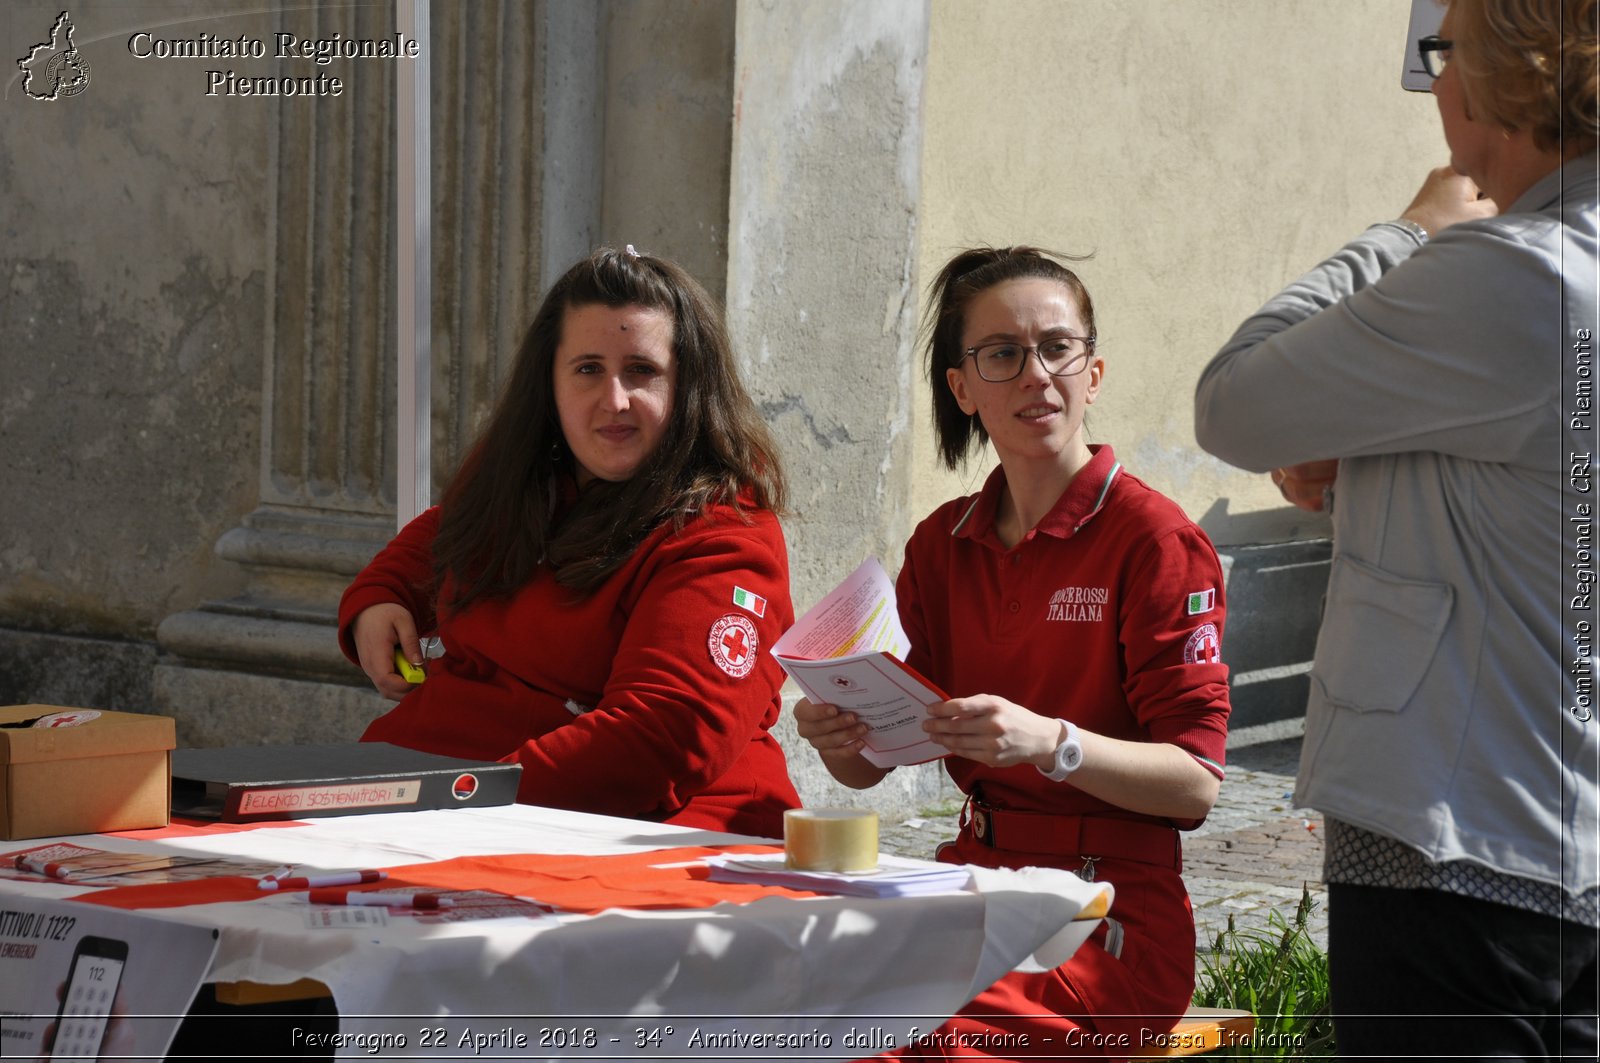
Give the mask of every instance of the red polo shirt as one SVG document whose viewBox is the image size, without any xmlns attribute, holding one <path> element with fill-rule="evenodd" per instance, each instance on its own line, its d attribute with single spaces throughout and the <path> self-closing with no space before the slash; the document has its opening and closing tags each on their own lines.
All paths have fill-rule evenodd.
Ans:
<svg viewBox="0 0 1600 1063">
<path fill-rule="evenodd" d="M 908 544 L 897 587 L 902 622 L 914 647 L 907 662 L 954 697 L 990 693 L 1109 737 L 1175 744 L 1222 777 L 1229 706 L 1227 675 L 1219 650 L 1225 612 L 1222 572 L 1211 542 L 1177 505 L 1122 469 L 1109 446 L 1094 446 L 1091 461 L 1078 473 L 1049 514 L 1015 546 L 1007 550 L 996 536 L 995 519 L 1005 471 L 996 468 L 979 494 L 947 502 L 920 524 Z M 951 755 L 945 766 L 964 792 L 980 783 L 986 803 L 1016 810 L 1140 818 L 1064 783 L 1050 781 L 1029 764 L 997 769 Z"/>
</svg>

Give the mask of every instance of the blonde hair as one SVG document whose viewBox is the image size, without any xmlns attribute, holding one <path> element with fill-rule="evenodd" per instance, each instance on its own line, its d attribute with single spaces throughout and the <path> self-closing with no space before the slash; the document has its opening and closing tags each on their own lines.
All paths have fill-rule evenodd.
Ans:
<svg viewBox="0 0 1600 1063">
<path fill-rule="evenodd" d="M 1600 80 L 1600 32 L 1597 28 L 1597 0 L 1451 0 L 1453 49 L 1452 62 L 1457 67 L 1470 111 L 1480 121 L 1489 121 L 1511 131 L 1528 130 L 1537 149 L 1572 155 L 1592 148 L 1600 135 L 1600 108 L 1597 104 L 1597 84 Z"/>
</svg>

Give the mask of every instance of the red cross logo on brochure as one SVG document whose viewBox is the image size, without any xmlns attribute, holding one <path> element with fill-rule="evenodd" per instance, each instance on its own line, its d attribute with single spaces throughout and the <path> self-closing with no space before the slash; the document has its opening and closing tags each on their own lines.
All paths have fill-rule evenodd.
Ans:
<svg viewBox="0 0 1600 1063">
<path fill-rule="evenodd" d="M 713 661 L 722 671 L 735 678 L 743 678 L 753 670 L 757 659 L 758 637 L 754 624 L 742 615 L 728 614 L 715 621 L 711 627 L 708 639 L 708 648 Z"/>
</svg>

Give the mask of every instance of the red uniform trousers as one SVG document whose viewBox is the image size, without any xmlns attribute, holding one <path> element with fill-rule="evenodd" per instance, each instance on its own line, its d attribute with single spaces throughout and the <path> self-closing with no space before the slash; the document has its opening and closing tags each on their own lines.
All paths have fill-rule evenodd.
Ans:
<svg viewBox="0 0 1600 1063">
<path fill-rule="evenodd" d="M 993 984 L 929 1037 L 880 1059 L 1015 1059 L 1038 1055 L 1127 1058 L 1176 1025 L 1190 1003 L 1194 987 L 1193 914 L 1177 860 L 1170 866 L 1114 857 L 1097 857 L 1093 863 L 1095 881 L 1108 881 L 1116 888 L 1110 916 L 1064 965 L 1043 973 L 1011 973 Z M 1084 856 L 1033 853 L 992 847 L 979 839 L 968 822 L 956 841 L 940 848 L 939 860 L 997 868 L 1031 866 L 1057 867 L 1078 872 L 1084 867 Z M 1115 820 L 1099 821 L 1115 830 Z"/>
</svg>

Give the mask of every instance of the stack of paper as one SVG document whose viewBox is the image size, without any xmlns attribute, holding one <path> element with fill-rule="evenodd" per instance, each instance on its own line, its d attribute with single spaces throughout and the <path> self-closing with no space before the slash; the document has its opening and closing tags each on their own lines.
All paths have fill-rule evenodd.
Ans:
<svg viewBox="0 0 1600 1063">
<path fill-rule="evenodd" d="M 965 866 L 931 864 L 906 860 L 890 856 L 880 856 L 878 867 L 870 871 L 856 872 L 806 871 L 788 868 L 784 853 L 767 855 L 714 856 L 707 859 L 712 880 L 757 883 L 810 891 L 869 897 L 902 897 L 963 890 L 970 882 L 970 873 Z"/>
</svg>

